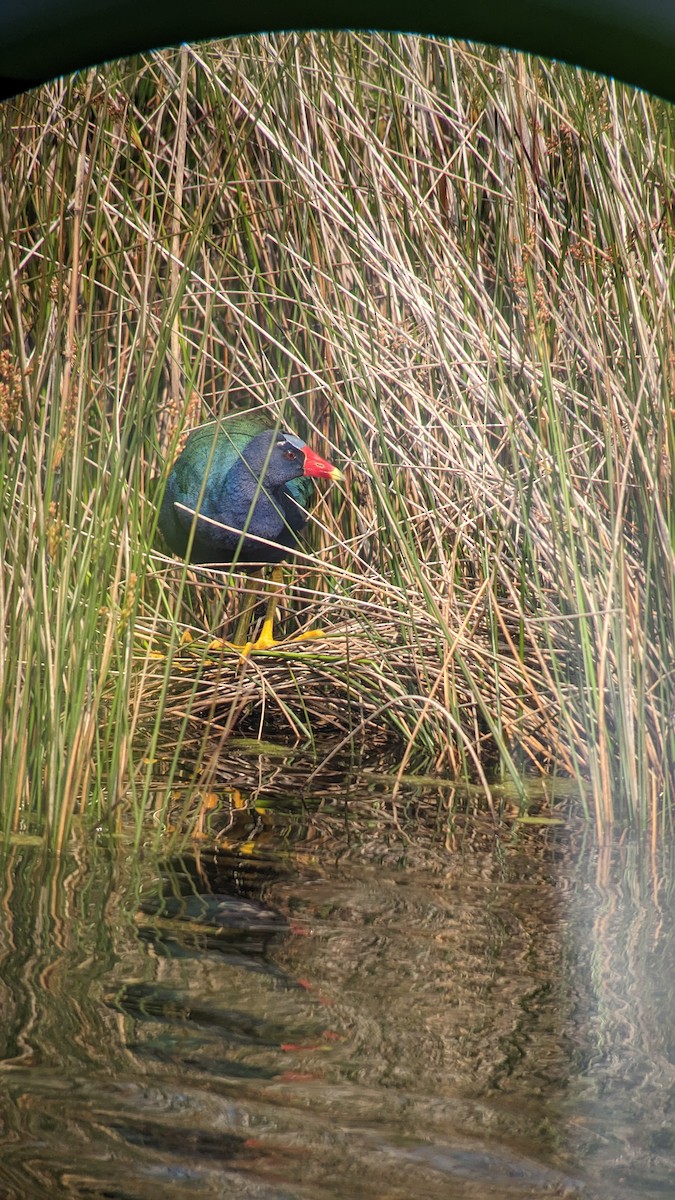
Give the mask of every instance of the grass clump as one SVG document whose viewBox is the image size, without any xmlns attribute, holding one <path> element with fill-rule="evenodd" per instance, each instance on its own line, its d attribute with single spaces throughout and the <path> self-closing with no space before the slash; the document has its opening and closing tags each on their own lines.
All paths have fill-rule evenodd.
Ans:
<svg viewBox="0 0 675 1200">
<path fill-rule="evenodd" d="M 207 726 L 221 748 L 234 730 L 280 732 L 318 743 L 327 732 L 345 748 L 395 741 L 406 763 L 479 779 L 555 769 L 585 779 L 597 823 L 626 819 L 663 830 L 670 821 L 673 781 L 673 518 L 672 115 L 670 107 L 608 81 L 533 59 L 421 38 L 315 34 L 246 39 L 156 55 L 77 76 L 6 104 L 2 112 L 3 353 L 0 371 L 5 566 L 0 597 L 6 629 L 2 664 L 4 822 L 11 827 L 33 813 L 61 832 L 75 809 L 109 814 L 131 797 L 140 830 L 156 802 L 152 763 L 166 722 L 177 722 L 169 780 L 183 770 L 182 739 Z M 312 620 L 331 628 L 330 640 L 246 664 L 208 652 L 207 629 L 228 628 L 233 602 L 207 570 L 191 571 L 162 555 L 155 540 L 156 499 L 185 430 L 205 419 L 252 407 L 270 410 L 350 473 L 316 510 L 311 544 L 287 594 L 287 628 Z M 191 772 L 209 773 L 215 745 L 204 738 Z"/>
</svg>

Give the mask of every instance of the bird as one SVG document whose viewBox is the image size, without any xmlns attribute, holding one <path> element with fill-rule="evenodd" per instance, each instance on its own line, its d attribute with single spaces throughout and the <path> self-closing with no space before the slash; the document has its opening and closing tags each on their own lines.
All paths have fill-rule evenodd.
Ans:
<svg viewBox="0 0 675 1200">
<path fill-rule="evenodd" d="M 300 534 L 309 519 L 306 507 L 313 490 L 312 478 L 342 481 L 344 473 L 313 451 L 299 436 L 271 421 L 265 414 L 253 412 L 194 428 L 169 473 L 159 513 L 158 525 L 171 551 L 188 562 L 251 569 L 250 564 L 272 564 L 272 587 L 261 632 L 255 643 L 247 640 L 251 609 L 247 606 L 240 616 L 231 645 L 245 656 L 254 651 L 268 650 L 277 645 L 273 630 L 277 596 L 283 581 L 280 563 L 296 549 Z M 320 636 L 321 631 L 314 630 L 297 637 Z"/>
</svg>

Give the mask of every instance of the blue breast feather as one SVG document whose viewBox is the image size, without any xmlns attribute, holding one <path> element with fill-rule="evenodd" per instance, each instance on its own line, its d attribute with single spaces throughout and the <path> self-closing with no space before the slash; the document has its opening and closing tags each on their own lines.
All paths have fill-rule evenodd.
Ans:
<svg viewBox="0 0 675 1200">
<path fill-rule="evenodd" d="M 222 510 L 222 498 L 226 493 L 227 476 L 250 440 L 258 434 L 276 427 L 264 414 L 246 414 L 217 422 L 212 422 L 193 430 L 170 473 L 160 513 L 159 525 L 170 548 L 181 557 L 186 557 L 193 520 L 191 513 L 179 507 L 199 512 L 228 524 L 234 524 Z M 281 561 L 297 543 L 297 535 L 307 522 L 306 507 L 313 493 L 312 480 L 304 476 L 287 482 L 278 494 L 282 505 L 275 504 L 275 511 L 283 516 L 283 526 L 273 535 L 280 548 L 278 552 L 255 541 L 221 531 L 207 521 L 197 522 L 190 559 L 195 562 L 230 562 L 233 556 L 240 561 Z M 263 498 L 274 502 L 267 492 Z"/>
</svg>

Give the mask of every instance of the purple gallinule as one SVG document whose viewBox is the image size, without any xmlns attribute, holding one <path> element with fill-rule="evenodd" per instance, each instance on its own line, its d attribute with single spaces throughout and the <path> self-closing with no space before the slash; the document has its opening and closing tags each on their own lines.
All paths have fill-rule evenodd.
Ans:
<svg viewBox="0 0 675 1200">
<path fill-rule="evenodd" d="M 342 473 L 287 430 L 270 424 L 267 418 L 254 412 L 192 430 L 169 475 L 159 517 L 159 526 L 171 550 L 191 562 L 238 566 L 250 570 L 250 564 L 273 564 L 272 579 L 273 586 L 260 636 L 254 644 L 246 641 L 251 608 L 244 610 L 238 622 L 233 645 L 243 653 L 274 647 L 273 624 L 278 590 L 281 585 L 281 561 L 292 553 L 309 516 L 305 508 L 313 489 L 312 478 L 342 480 Z M 300 636 L 320 636 L 318 630 Z"/>
</svg>

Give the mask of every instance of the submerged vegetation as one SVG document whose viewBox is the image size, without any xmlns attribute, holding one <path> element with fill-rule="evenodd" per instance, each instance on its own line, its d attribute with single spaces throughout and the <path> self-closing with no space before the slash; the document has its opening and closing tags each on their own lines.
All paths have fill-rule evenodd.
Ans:
<svg viewBox="0 0 675 1200">
<path fill-rule="evenodd" d="M 77 810 L 102 818 L 131 802 L 139 831 L 150 812 L 160 817 L 184 762 L 183 741 L 199 743 L 191 770 L 205 788 L 231 733 L 288 735 L 347 754 L 392 742 L 404 769 L 431 769 L 481 782 L 553 770 L 586 781 L 585 802 L 599 825 L 614 820 L 669 827 L 674 785 L 673 551 L 673 118 L 670 106 L 603 79 L 525 57 L 420 38 L 343 34 L 252 38 L 167 52 L 80 75 L 5 104 L 1 111 L 2 353 L 0 359 L 2 606 L 3 822 L 14 829 L 35 815 L 60 841 Z M 280 614 L 287 630 L 320 623 L 331 637 L 242 662 L 234 652 L 209 650 L 210 633 L 230 630 L 236 601 L 217 575 L 172 559 L 157 540 L 157 499 L 185 432 L 202 421 L 252 407 L 280 419 L 347 472 L 347 480 L 317 502 L 306 555 L 298 559 Z M 173 748 L 157 787 L 154 760 L 169 728 Z"/>
</svg>

